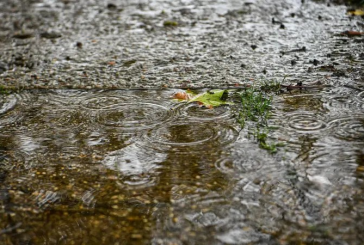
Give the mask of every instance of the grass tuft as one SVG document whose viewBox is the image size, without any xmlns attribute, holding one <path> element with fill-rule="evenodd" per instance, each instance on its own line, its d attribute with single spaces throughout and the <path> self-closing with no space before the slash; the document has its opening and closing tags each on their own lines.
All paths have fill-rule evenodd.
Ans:
<svg viewBox="0 0 364 245">
<path fill-rule="evenodd" d="M 276 153 L 279 146 L 283 146 L 283 143 L 269 142 L 269 134 L 272 129 L 268 124 L 268 120 L 271 114 L 272 106 L 272 93 L 278 94 L 281 88 L 280 83 L 276 82 L 265 82 L 258 88 L 251 87 L 241 92 L 238 92 L 238 95 L 241 102 L 241 107 L 238 113 L 238 121 L 242 128 L 244 128 L 248 122 L 255 129 L 251 133 L 261 148 L 267 150 L 272 153 Z"/>
<path fill-rule="evenodd" d="M 12 93 L 16 91 L 16 88 L 12 87 L 8 87 L 6 86 L 0 85 L 0 95 L 7 95 Z"/>
</svg>

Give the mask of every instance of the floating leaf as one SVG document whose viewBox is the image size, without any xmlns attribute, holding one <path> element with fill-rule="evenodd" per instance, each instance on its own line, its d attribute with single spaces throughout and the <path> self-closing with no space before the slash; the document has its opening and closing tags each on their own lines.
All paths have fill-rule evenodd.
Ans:
<svg viewBox="0 0 364 245">
<path fill-rule="evenodd" d="M 181 102 L 182 101 L 187 101 L 191 100 L 192 97 L 196 95 L 195 93 L 188 89 L 189 90 L 185 91 L 178 92 L 173 95 L 173 99 L 174 99 Z"/>
<path fill-rule="evenodd" d="M 185 91 L 187 92 L 178 92 L 173 95 L 173 99 L 174 99 L 180 102 L 183 101 L 187 101 L 188 103 L 197 102 L 199 105 L 204 106 L 208 108 L 212 108 L 218 106 L 220 106 L 226 104 L 234 104 L 231 102 L 227 102 L 226 100 L 228 97 L 228 90 L 213 90 L 206 92 L 198 94 L 196 94 L 193 92 L 189 90 Z"/>
<path fill-rule="evenodd" d="M 228 96 L 228 91 L 226 90 L 210 90 L 212 91 L 205 92 L 201 94 L 199 94 L 193 97 L 189 102 L 196 102 L 200 103 L 208 108 L 210 108 L 223 105 L 226 104 L 234 104 L 231 102 L 227 102 L 226 100 Z"/>
<path fill-rule="evenodd" d="M 346 31 L 340 34 L 342 35 L 346 35 L 350 37 L 359 36 L 360 36 L 364 34 L 363 32 L 353 31 Z"/>
<path fill-rule="evenodd" d="M 191 97 L 188 93 L 184 92 L 178 92 L 173 95 L 173 99 L 176 99 L 180 101 L 187 101 L 191 99 Z"/>
<path fill-rule="evenodd" d="M 349 14 L 357 16 L 364 16 L 364 10 L 362 9 L 355 9 L 357 10 L 348 11 L 348 15 Z"/>
</svg>

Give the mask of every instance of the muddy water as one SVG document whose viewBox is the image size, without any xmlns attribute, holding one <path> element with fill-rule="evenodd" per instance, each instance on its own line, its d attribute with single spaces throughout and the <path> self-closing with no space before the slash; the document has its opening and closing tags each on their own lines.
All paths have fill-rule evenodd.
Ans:
<svg viewBox="0 0 364 245">
<path fill-rule="evenodd" d="M 171 100 L 171 95 L 178 90 L 127 91 L 123 90 L 103 91 L 63 90 L 31 91 L 1 96 L 0 113 L 0 190 L 0 237 L 3 244 L 289 244 L 301 242 L 305 244 L 361 244 L 363 240 L 364 182 L 364 134 L 363 93 L 347 93 L 330 88 L 321 90 L 288 93 L 275 97 L 270 124 L 278 127 L 271 134 L 273 139 L 285 142 L 286 146 L 273 155 L 259 148 L 245 130 L 240 130 L 234 117 L 236 108 L 229 106 L 206 109 L 194 104 L 178 103 Z"/>
</svg>

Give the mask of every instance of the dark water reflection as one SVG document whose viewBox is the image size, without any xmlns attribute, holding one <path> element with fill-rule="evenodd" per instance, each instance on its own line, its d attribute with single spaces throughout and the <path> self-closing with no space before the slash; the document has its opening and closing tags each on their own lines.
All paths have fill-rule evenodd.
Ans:
<svg viewBox="0 0 364 245">
<path fill-rule="evenodd" d="M 271 155 L 258 147 L 235 122 L 233 107 L 205 109 L 192 104 L 180 104 L 170 100 L 174 90 L 146 91 L 100 91 L 56 90 L 47 92 L 33 91 L 1 96 L 0 121 L 0 237 L 3 244 L 244 244 L 289 244 L 301 242 L 305 244 L 359 244 L 363 241 L 362 228 L 364 176 L 363 148 L 364 130 L 364 115 L 359 113 L 363 105 L 358 93 L 354 104 L 338 108 L 332 106 L 331 90 L 312 93 L 295 93 L 276 97 L 271 123 L 279 128 L 272 133 L 275 138 L 287 143 L 276 155 Z M 357 107 L 356 114 L 352 114 L 353 107 Z"/>
</svg>

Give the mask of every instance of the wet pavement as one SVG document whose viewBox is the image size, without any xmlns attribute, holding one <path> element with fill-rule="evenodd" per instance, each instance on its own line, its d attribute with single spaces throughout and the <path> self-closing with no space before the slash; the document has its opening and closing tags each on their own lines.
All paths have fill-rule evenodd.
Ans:
<svg viewBox="0 0 364 245">
<path fill-rule="evenodd" d="M 363 244 L 364 182 L 364 128 L 363 37 L 359 35 L 350 37 L 343 31 L 363 31 L 363 17 L 346 15 L 346 6 L 310 1 L 147 1 L 115 1 L 107 4 L 96 1 L 0 1 L 0 77 L 1 81 L 0 110 L 0 244 L 344 244 Z M 172 101 L 173 94 L 186 87 L 243 87 L 247 84 L 258 84 L 267 79 L 294 85 L 273 96 L 269 140 L 286 143 L 275 155 L 259 148 L 249 126 L 242 129 L 237 120 L 240 103 L 207 109 L 194 103 Z M 21 90 L 5 94 L 4 87 Z M 295 85 L 302 81 L 301 89 Z"/>
<path fill-rule="evenodd" d="M 115 1 L 108 3 L 93 1 L 50 0 L 46 1 L 4 1 L 0 3 L 1 16 L 0 44 L 1 78 L 6 86 L 25 88 L 145 88 L 207 87 L 235 86 L 263 79 L 277 79 L 281 82 L 285 76 L 287 81 L 321 82 L 327 84 L 359 86 L 362 90 L 363 68 L 363 36 L 348 37 L 344 32 L 349 31 L 363 32 L 363 19 L 359 16 L 347 16 L 347 7 L 320 2 L 292 0 L 280 1 L 221 1 Z"/>
</svg>

